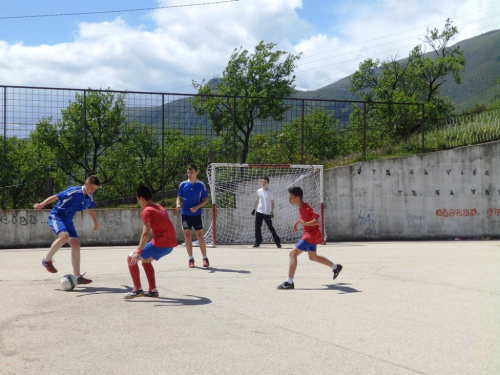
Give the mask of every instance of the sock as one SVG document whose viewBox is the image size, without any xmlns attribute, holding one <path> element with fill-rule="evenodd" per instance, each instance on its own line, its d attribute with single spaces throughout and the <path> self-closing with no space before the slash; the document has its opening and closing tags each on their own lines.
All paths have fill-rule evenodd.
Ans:
<svg viewBox="0 0 500 375">
<path fill-rule="evenodd" d="M 193 260 L 194 258 L 195 257 L 191 256 L 190 255 L 189 260 Z"/>
<path fill-rule="evenodd" d="M 149 284 L 149 291 L 151 291 L 156 288 L 155 279 L 155 271 L 153 266 L 152 263 L 143 262 L 142 265 L 146 274 L 147 279 Z"/>
<path fill-rule="evenodd" d="M 337 267 L 337 266 L 334 262 L 332 266 L 332 271 L 334 271 Z"/>
<path fill-rule="evenodd" d="M 134 290 L 141 290 L 140 271 L 137 263 L 134 265 L 131 264 L 131 259 L 132 259 L 129 255 L 127 258 L 128 267 L 134 284 Z"/>
<path fill-rule="evenodd" d="M 288 277 L 287 276 L 286 282 L 290 284 L 294 283 L 293 282 L 293 279 Z"/>
<path fill-rule="evenodd" d="M 203 256 L 203 259 L 208 259 L 207 256 Z"/>
</svg>

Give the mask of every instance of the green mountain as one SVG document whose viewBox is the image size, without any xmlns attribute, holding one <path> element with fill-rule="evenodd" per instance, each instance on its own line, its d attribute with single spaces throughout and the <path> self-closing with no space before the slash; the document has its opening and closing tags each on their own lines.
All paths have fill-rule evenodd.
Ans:
<svg viewBox="0 0 500 375">
<path fill-rule="evenodd" d="M 477 104 L 490 105 L 500 94 L 500 86 L 496 83 L 500 75 L 500 30 L 496 30 L 456 43 L 453 47 L 459 46 L 464 52 L 466 62 L 465 69 L 461 71 L 462 83 L 457 85 L 451 76 L 441 85 L 441 95 L 444 97 L 448 96 L 457 110 L 462 112 Z M 298 91 L 295 96 L 300 98 L 315 99 L 360 100 L 349 91 L 350 81 L 350 76 L 317 90 L 311 91 Z M 431 57 L 435 54 L 429 52 L 424 56 Z"/>
</svg>

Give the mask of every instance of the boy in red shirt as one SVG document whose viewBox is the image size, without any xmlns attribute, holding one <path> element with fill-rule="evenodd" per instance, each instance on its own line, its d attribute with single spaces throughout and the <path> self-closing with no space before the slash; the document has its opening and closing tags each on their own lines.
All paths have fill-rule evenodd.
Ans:
<svg viewBox="0 0 500 375">
<path fill-rule="evenodd" d="M 151 262 L 156 259 L 157 260 L 170 253 L 177 244 L 176 235 L 175 230 L 166 210 L 160 205 L 155 204 L 152 200 L 152 192 L 148 186 L 140 185 L 136 194 L 139 205 L 144 210 L 140 213 L 143 224 L 143 229 L 139 245 L 136 251 L 130 254 L 127 259 L 129 269 L 134 285 L 133 290 L 125 295 L 123 299 L 130 299 L 142 296 L 151 297 L 160 297 L 156 287 L 155 276 L 155 272 Z M 137 261 L 141 261 L 149 284 L 149 291 L 143 291 L 140 278 L 140 272 Z M 153 234 L 153 239 L 148 243 L 151 231 Z"/>
<path fill-rule="evenodd" d="M 336 279 L 343 267 L 339 264 L 334 263 L 322 256 L 317 255 L 316 250 L 316 245 L 321 244 L 323 240 L 319 225 L 318 219 L 320 215 L 313 211 L 310 205 L 303 201 L 303 190 L 299 187 L 292 187 L 288 189 L 289 195 L 289 200 L 292 205 L 296 205 L 299 209 L 299 219 L 294 223 L 293 232 L 296 232 L 298 224 L 302 224 L 304 232 L 302 239 L 298 242 L 290 253 L 289 270 L 288 277 L 285 282 L 279 285 L 276 289 L 294 289 L 293 279 L 297 266 L 297 257 L 305 251 L 308 253 L 309 259 L 328 266 L 332 268 L 333 274 L 333 279 Z"/>
</svg>

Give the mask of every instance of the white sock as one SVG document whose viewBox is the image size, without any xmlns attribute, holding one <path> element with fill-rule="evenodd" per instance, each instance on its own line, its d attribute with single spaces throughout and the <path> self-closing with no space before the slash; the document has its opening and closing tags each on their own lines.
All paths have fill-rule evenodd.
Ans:
<svg viewBox="0 0 500 375">
<path fill-rule="evenodd" d="M 338 266 L 334 263 L 333 262 L 332 270 L 334 271 L 337 267 Z"/>
<path fill-rule="evenodd" d="M 208 259 L 207 256 L 203 256 L 203 259 Z"/>
<path fill-rule="evenodd" d="M 191 256 L 190 255 L 189 260 L 193 260 L 194 258 L 195 257 Z"/>
<path fill-rule="evenodd" d="M 293 279 L 288 277 L 287 276 L 286 282 L 290 284 L 294 283 L 293 282 Z"/>
</svg>

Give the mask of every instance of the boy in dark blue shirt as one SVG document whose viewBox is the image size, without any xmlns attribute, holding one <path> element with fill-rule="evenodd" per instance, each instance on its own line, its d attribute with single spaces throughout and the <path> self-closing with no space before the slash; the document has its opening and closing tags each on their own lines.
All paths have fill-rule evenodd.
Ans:
<svg viewBox="0 0 500 375">
<path fill-rule="evenodd" d="M 86 180 L 83 186 L 71 187 L 62 192 L 47 198 L 43 202 L 34 204 L 34 209 L 38 210 L 50 203 L 59 200 L 57 204 L 51 211 L 48 218 L 49 225 L 57 236 L 57 238 L 52 244 L 46 256 L 42 261 L 42 265 L 46 268 L 48 272 L 55 273 L 58 271 L 53 264 L 53 256 L 67 241 L 70 245 L 72 250 L 71 255 L 73 269 L 73 273 L 77 279 L 77 284 L 89 284 L 93 280 L 86 279 L 80 273 L 80 244 L 77 233 L 74 226 L 73 219 L 75 213 L 81 211 L 88 209 L 94 224 L 93 231 L 98 230 L 99 226 L 94 211 L 95 204 L 92 196 L 99 184 L 99 179 L 95 176 L 89 176 Z"/>
<path fill-rule="evenodd" d="M 177 203 L 176 209 L 181 211 L 183 231 L 184 229 L 185 244 L 189 258 L 188 267 L 195 268 L 192 247 L 192 240 L 191 229 L 193 226 L 203 258 L 203 267 L 209 267 L 209 261 L 206 252 L 206 244 L 203 235 L 202 208 L 208 201 L 208 194 L 205 184 L 197 179 L 197 166 L 189 163 L 187 171 L 188 180 L 181 182 L 178 190 Z"/>
</svg>

